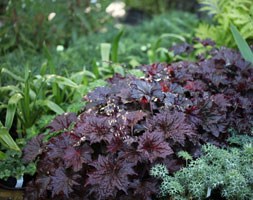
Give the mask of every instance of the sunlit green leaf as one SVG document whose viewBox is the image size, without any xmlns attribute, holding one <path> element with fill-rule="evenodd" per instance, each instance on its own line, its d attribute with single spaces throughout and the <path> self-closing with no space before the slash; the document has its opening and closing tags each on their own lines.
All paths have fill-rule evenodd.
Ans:
<svg viewBox="0 0 253 200">
<path fill-rule="evenodd" d="M 59 115 L 65 113 L 65 112 L 60 106 L 53 102 L 49 100 L 44 100 L 40 102 L 42 103 L 42 104 L 47 106 L 47 107 L 53 111 L 57 114 Z"/>
<path fill-rule="evenodd" d="M 53 74 L 49 74 L 51 75 L 45 75 L 46 81 L 46 82 L 51 83 L 56 83 L 60 85 L 63 85 L 76 88 L 77 87 L 79 86 L 74 82 L 69 79 L 62 76 L 60 76 Z"/>
<path fill-rule="evenodd" d="M 6 86 L 0 87 L 0 92 L 4 92 L 8 91 L 13 92 L 21 92 L 21 90 L 16 86 L 12 85 L 8 85 Z"/>
<path fill-rule="evenodd" d="M 119 43 L 120 39 L 124 32 L 122 29 L 116 36 L 113 41 L 112 45 L 111 58 L 112 62 L 117 63 L 118 61 L 118 51 Z"/>
<path fill-rule="evenodd" d="M 245 60 L 249 61 L 249 62 L 253 63 L 253 53 L 250 48 L 246 41 L 241 35 L 237 28 L 232 24 L 231 23 L 231 27 L 230 27 L 234 38 L 237 45 L 241 53 Z"/>
<path fill-rule="evenodd" d="M 101 46 L 101 50 L 102 66 L 104 67 L 108 67 L 109 65 L 110 60 L 110 56 L 111 44 L 109 43 L 101 43 L 100 48 Z"/>
<path fill-rule="evenodd" d="M 1 144 L 7 148 L 12 149 L 18 151 L 20 151 L 20 149 L 15 142 L 11 136 L 8 131 L 3 125 L 0 121 L 0 140 Z"/>
<path fill-rule="evenodd" d="M 24 82 L 25 80 L 21 77 L 13 73 L 7 69 L 6 68 L 2 68 L 1 73 L 3 73 L 7 74 L 17 81 L 19 81 Z"/>
<path fill-rule="evenodd" d="M 7 107 L 7 110 L 5 122 L 5 126 L 9 131 L 12 125 L 13 121 L 15 115 L 18 102 L 23 98 L 21 94 L 19 93 L 14 94 L 10 99 L 9 99 Z"/>
<path fill-rule="evenodd" d="M 0 152 L 0 160 L 2 160 L 6 159 L 6 157 L 5 152 L 4 154 L 1 150 Z"/>
</svg>

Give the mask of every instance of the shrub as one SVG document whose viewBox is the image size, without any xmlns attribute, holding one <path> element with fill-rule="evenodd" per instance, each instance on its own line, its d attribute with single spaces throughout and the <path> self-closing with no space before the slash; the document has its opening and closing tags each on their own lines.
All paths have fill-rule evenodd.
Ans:
<svg viewBox="0 0 253 200">
<path fill-rule="evenodd" d="M 244 145 L 244 149 L 232 148 L 228 150 L 216 148 L 214 145 L 207 145 L 203 146 L 203 157 L 191 162 L 189 166 L 175 173 L 174 176 L 170 176 L 166 166 L 158 164 L 151 169 L 151 175 L 163 179 L 160 188 L 160 192 L 161 196 L 169 196 L 173 199 L 204 199 L 211 196 L 216 196 L 216 199 L 226 198 L 227 199 L 253 199 L 252 189 L 253 191 L 253 170 L 252 165 L 253 149 L 252 144 Z"/>
<path fill-rule="evenodd" d="M 83 98 L 87 101 L 86 106 L 79 116 L 69 113 L 56 117 L 48 127 L 53 136 L 41 134 L 30 141 L 24 150 L 24 162 L 37 161 L 37 175 L 33 181 L 27 189 L 26 198 L 31 199 L 70 199 L 154 199 L 158 191 L 158 181 L 150 176 L 149 171 L 154 164 L 162 162 L 172 173 L 184 166 L 184 160 L 176 155 L 180 151 L 185 151 L 194 158 L 199 157 L 201 153 L 201 144 L 209 143 L 219 146 L 227 146 L 226 140 L 230 135 L 229 129 L 233 128 L 239 133 L 252 134 L 251 129 L 253 122 L 252 103 L 253 69 L 250 63 L 243 60 L 238 52 L 225 48 L 213 48 L 206 59 L 200 56 L 197 62 L 186 61 L 167 64 L 158 63 L 141 67 L 145 74 L 144 78 L 138 78 L 129 75 L 125 77 L 117 75 L 108 80 L 108 86 L 97 88 Z M 203 44 L 208 45 L 210 41 L 204 41 Z"/>
</svg>

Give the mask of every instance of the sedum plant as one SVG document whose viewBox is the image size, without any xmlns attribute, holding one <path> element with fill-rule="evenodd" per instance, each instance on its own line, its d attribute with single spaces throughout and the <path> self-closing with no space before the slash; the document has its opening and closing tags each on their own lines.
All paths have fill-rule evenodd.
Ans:
<svg viewBox="0 0 253 200">
<path fill-rule="evenodd" d="M 203 155 L 198 159 L 190 163 L 188 167 L 184 168 L 172 175 L 171 176 L 165 165 L 161 164 L 156 165 L 150 170 L 151 175 L 162 180 L 160 187 L 160 196 L 168 196 L 172 199 L 204 199 L 210 197 L 217 199 L 223 198 L 228 199 L 248 200 L 253 198 L 253 170 L 252 166 L 253 154 L 253 148 L 252 143 L 247 143 L 242 149 L 238 148 L 222 149 L 216 147 L 212 145 L 206 145 L 202 147 Z"/>
<path fill-rule="evenodd" d="M 98 87 L 84 97 L 86 104 L 79 114 L 67 113 L 56 117 L 46 128 L 50 133 L 40 134 L 32 139 L 25 147 L 23 161 L 27 163 L 37 161 L 37 175 L 26 189 L 26 199 L 135 199 L 142 199 L 147 200 L 154 199 L 158 192 L 159 181 L 149 174 L 150 169 L 157 163 L 163 163 L 170 172 L 176 172 L 185 165 L 184 158 L 188 161 L 200 156 L 202 144 L 209 143 L 224 147 L 228 145 L 227 140 L 231 135 L 229 131 L 232 128 L 240 134 L 252 135 L 251 128 L 253 124 L 252 101 L 252 80 L 253 69 L 250 63 L 245 61 L 236 51 L 224 48 L 219 49 L 213 48 L 208 54 L 208 59 L 200 56 L 197 62 L 185 61 L 167 64 L 157 63 L 140 67 L 145 75 L 140 78 L 130 75 L 123 76 L 118 74 L 108 80 L 108 84 L 103 87 Z"/>
<path fill-rule="evenodd" d="M 201 23 L 196 30 L 196 36 L 202 38 L 200 39 L 210 38 L 216 42 L 219 45 L 234 47 L 236 46 L 232 35 L 230 31 L 230 23 L 234 24 L 239 30 L 243 38 L 247 40 L 253 40 L 253 5 L 251 0 L 232 0 L 234 1 L 226 0 L 198 0 L 201 6 L 202 6 L 200 10 L 208 13 L 213 19 L 214 24 Z"/>
</svg>

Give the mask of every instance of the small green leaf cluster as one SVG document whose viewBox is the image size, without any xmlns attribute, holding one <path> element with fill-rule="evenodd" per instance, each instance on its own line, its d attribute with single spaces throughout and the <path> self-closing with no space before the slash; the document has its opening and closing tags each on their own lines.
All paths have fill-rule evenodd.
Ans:
<svg viewBox="0 0 253 200">
<path fill-rule="evenodd" d="M 231 135 L 232 136 L 228 138 L 227 141 L 231 146 L 234 146 L 241 147 L 245 144 L 252 143 L 253 145 L 253 137 L 249 135 L 239 135 L 238 132 L 233 129 L 230 129 L 229 131 Z M 252 135 L 253 133 L 253 127 L 251 133 Z"/>
<path fill-rule="evenodd" d="M 32 162 L 27 165 L 24 164 L 21 160 L 21 152 L 16 151 L 12 150 L 9 150 L 5 152 L 6 158 L 0 162 L 0 179 L 7 180 L 8 177 L 14 177 L 18 179 L 25 174 L 29 174 L 32 175 L 34 174 L 36 170 L 36 166 L 35 163 Z"/>
<path fill-rule="evenodd" d="M 218 195 L 227 199 L 253 199 L 253 167 L 252 169 L 253 161 L 253 147 L 250 143 L 242 148 L 221 149 L 209 144 L 202 147 L 203 154 L 200 158 L 191 162 L 188 166 L 177 172 L 171 177 L 165 165 L 157 164 L 150 171 L 151 175 L 162 180 L 160 187 L 160 196 L 169 196 L 173 199 L 204 199 L 210 196 Z"/>
<path fill-rule="evenodd" d="M 201 11 L 207 12 L 212 18 L 214 22 L 213 24 L 201 23 L 196 30 L 196 36 L 203 39 L 210 38 L 215 41 L 219 45 L 231 47 L 235 47 L 235 43 L 233 39 L 232 33 L 230 31 L 230 24 L 232 23 L 238 28 L 244 39 L 249 40 L 253 40 L 253 33 L 252 35 L 253 27 L 253 7 L 252 0 L 232 0 L 234 1 L 228 0 L 197 0 L 202 6 Z"/>
</svg>

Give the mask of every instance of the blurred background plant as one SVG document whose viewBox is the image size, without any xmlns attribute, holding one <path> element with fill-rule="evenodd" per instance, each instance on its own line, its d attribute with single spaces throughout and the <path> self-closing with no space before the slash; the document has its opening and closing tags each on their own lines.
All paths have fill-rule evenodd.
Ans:
<svg viewBox="0 0 253 200">
<path fill-rule="evenodd" d="M 202 39 L 210 38 L 216 42 L 220 46 L 235 47 L 236 45 L 231 32 L 230 31 L 230 24 L 233 23 L 237 27 L 243 38 L 249 42 L 253 40 L 253 5 L 252 0 L 232 0 L 234 1 L 226 0 L 198 0 L 201 6 L 200 11 L 206 12 L 209 17 L 209 24 L 206 20 L 199 24 L 198 28 L 196 30 L 196 36 Z"/>
<path fill-rule="evenodd" d="M 9 0 L 5 0 L 1 2 L 2 11 L 1 20 L 1 26 L 0 36 L 2 45 L 0 51 L 5 52 L 11 51 L 17 48 L 24 48 L 33 51 L 41 51 L 43 44 L 46 44 L 47 46 L 58 45 L 68 46 L 78 38 L 85 35 L 95 32 L 99 32 L 110 19 L 110 15 L 105 15 L 105 9 L 111 1 L 105 0 L 93 3 L 89 0 L 79 1 L 81 0 L 71 1 L 39 0 L 34 1 L 32 0 L 23 0 L 17 1 Z"/>
<path fill-rule="evenodd" d="M 127 6 L 127 9 L 135 10 L 136 11 L 138 10 L 146 13 L 155 14 L 160 14 L 168 11 L 173 9 L 176 10 L 181 10 L 193 12 L 197 11 L 198 5 L 196 0 L 187 1 L 183 0 L 146 0 L 144 4 L 142 1 L 136 0 L 123 0 Z"/>
</svg>

